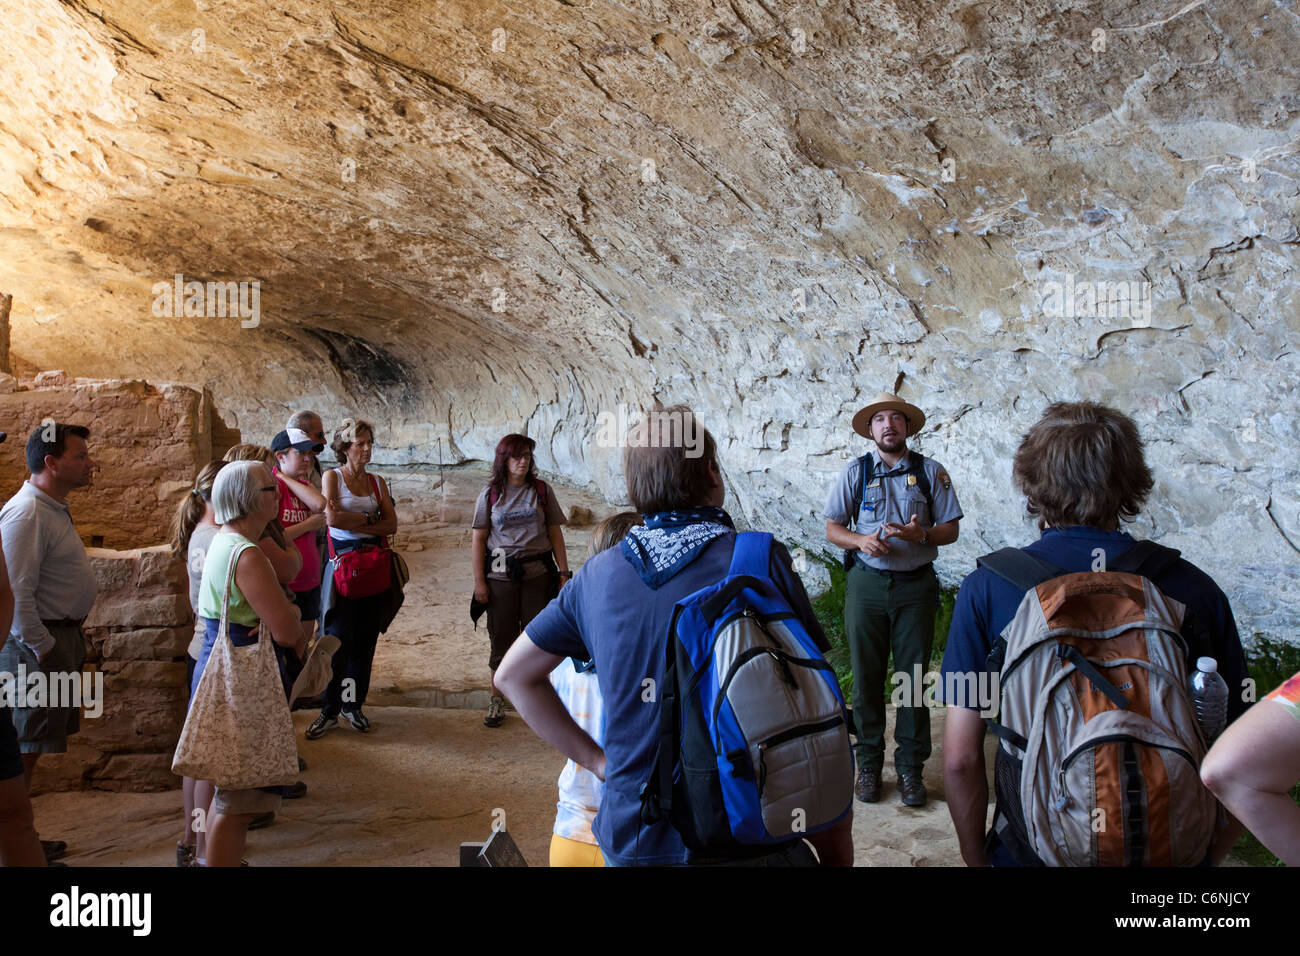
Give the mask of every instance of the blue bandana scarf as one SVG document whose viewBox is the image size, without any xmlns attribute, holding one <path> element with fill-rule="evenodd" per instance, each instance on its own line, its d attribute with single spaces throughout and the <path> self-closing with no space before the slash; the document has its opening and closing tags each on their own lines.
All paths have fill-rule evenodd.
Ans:
<svg viewBox="0 0 1300 956">
<path fill-rule="evenodd" d="M 695 508 L 648 514 L 644 516 L 645 525 L 632 528 L 621 544 L 622 553 L 649 588 L 656 590 L 691 563 L 711 540 L 735 528 L 728 514 L 722 508 L 706 506 Z"/>
</svg>

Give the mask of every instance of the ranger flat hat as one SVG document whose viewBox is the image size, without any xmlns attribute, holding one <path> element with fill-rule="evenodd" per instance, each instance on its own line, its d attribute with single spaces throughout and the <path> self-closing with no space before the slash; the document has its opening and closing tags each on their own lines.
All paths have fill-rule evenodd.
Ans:
<svg viewBox="0 0 1300 956">
<path fill-rule="evenodd" d="M 852 420 L 852 427 L 859 435 L 870 439 L 870 423 L 875 414 L 884 410 L 898 410 L 908 418 L 907 437 L 911 437 L 921 430 L 925 423 L 925 416 L 921 409 L 904 401 L 892 393 L 880 392 L 864 407 L 855 414 Z"/>
</svg>

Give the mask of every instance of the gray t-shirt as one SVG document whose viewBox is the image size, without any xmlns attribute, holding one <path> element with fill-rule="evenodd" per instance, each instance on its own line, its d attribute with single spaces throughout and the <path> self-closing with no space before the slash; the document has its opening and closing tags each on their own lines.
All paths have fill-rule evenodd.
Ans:
<svg viewBox="0 0 1300 956">
<path fill-rule="evenodd" d="M 547 503 L 544 514 L 536 491 L 529 483 L 516 487 L 508 484 L 491 510 L 491 522 L 488 515 L 488 486 L 483 489 L 477 499 L 472 524 L 473 529 L 490 529 L 487 544 L 489 556 L 507 556 L 521 559 L 543 554 L 552 549 L 546 528 L 551 525 L 564 525 L 567 520 L 556 499 L 554 489 L 547 485 Z M 527 579 L 547 573 L 545 562 L 535 561 L 524 565 L 524 574 Z M 500 580 L 508 579 L 504 570 L 489 570 L 488 577 Z M 496 566 L 504 567 L 499 560 Z"/>
<path fill-rule="evenodd" d="M 863 534 L 871 534 L 887 523 L 907 524 L 914 513 L 921 527 L 929 528 L 963 517 L 958 500 L 947 471 L 935 460 L 927 458 L 923 467 L 930 482 L 934 511 L 933 515 L 915 475 L 906 475 L 912 453 L 907 451 L 894 468 L 886 469 L 877 452 L 872 452 L 876 465 L 871 483 L 864 489 L 861 503 L 855 494 L 860 487 L 861 459 L 856 459 L 849 464 L 830 493 L 823 517 Z M 913 570 L 931 562 L 937 557 L 938 547 L 890 537 L 884 539 L 890 549 L 888 555 L 876 558 L 858 550 L 856 557 L 868 566 L 885 570 L 904 571 Z"/>
</svg>

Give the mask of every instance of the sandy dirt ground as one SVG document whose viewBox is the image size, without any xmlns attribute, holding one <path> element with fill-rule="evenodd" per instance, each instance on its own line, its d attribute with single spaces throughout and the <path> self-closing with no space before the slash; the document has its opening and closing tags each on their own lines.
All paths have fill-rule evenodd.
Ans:
<svg viewBox="0 0 1300 956">
<path fill-rule="evenodd" d="M 472 576 L 468 555 L 473 502 L 488 473 L 480 466 L 446 469 L 444 487 L 435 471 L 387 471 L 402 521 L 396 544 L 405 553 L 412 575 L 404 609 L 379 644 L 367 712 L 375 729 L 364 736 L 343 724 L 316 742 L 301 737 L 314 713 L 294 713 L 309 791 L 305 798 L 286 802 L 273 827 L 250 834 L 246 856 L 255 866 L 340 865 L 457 865 L 460 842 L 484 840 L 501 817 L 530 865 L 546 865 L 562 757 L 540 741 L 512 712 L 501 729 L 485 729 L 481 719 L 489 697 L 486 622 L 474 630 L 467 615 Z M 43 794 L 32 801 L 42 838 L 67 840 L 69 866 L 172 865 L 183 819 L 180 789 L 165 793 L 135 794 L 87 791 Z M 854 835 L 857 866 L 931 866 L 961 863 L 944 798 L 941 775 L 943 713 L 933 720 L 934 753 L 925 771 L 931 802 L 921 810 L 901 807 L 891 769 L 886 768 L 883 801 L 872 806 L 855 802 Z M 555 493 L 567 511 L 587 509 L 565 533 L 571 568 L 582 564 L 593 522 L 617 510 L 585 491 L 558 486 Z"/>
</svg>

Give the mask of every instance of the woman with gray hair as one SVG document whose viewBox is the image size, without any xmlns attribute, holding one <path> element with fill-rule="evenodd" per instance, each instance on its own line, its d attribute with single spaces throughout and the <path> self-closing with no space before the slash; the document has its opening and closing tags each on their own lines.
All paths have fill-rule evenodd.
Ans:
<svg viewBox="0 0 1300 956">
<path fill-rule="evenodd" d="M 227 633 L 234 646 L 249 646 L 266 636 L 301 655 L 309 638 L 296 609 L 286 598 L 272 566 L 256 542 L 280 505 L 278 488 L 268 469 L 258 461 L 240 461 L 227 464 L 216 476 L 211 493 L 214 518 L 221 526 L 209 546 L 199 590 L 198 613 L 206 628 L 191 691 L 197 690 L 218 634 L 229 568 L 234 561 L 234 575 L 230 583 Z M 249 823 L 258 815 L 280 809 L 280 787 L 231 791 L 217 787 L 207 825 L 206 858 L 200 865 L 239 866 Z M 262 623 L 259 633 L 250 633 Z"/>
</svg>

